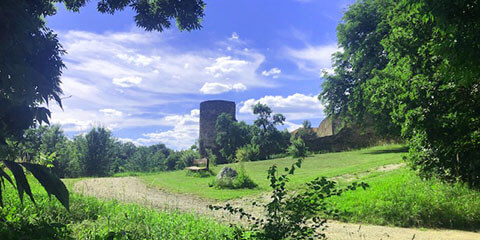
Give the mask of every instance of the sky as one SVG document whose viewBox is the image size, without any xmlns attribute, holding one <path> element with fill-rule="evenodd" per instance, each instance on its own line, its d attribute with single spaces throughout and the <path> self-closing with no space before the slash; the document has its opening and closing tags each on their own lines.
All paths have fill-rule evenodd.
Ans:
<svg viewBox="0 0 480 240">
<path fill-rule="evenodd" d="M 134 21 L 134 12 L 128 8 L 113 15 L 99 13 L 96 9 L 96 1 L 91 1 L 77 13 L 67 11 L 62 5 L 58 5 L 58 14 L 47 18 L 47 26 L 54 30 L 67 53 L 63 58 L 66 68 L 62 74 L 63 110 L 56 106 L 50 106 L 52 113 L 52 122 L 62 126 L 67 135 L 72 136 L 86 132 L 94 126 L 102 126 L 110 129 L 115 137 L 122 141 L 143 145 L 163 143 L 169 147 L 178 150 L 189 148 L 198 139 L 199 103 L 206 100 L 228 100 L 236 102 L 237 120 L 251 123 L 255 118 L 250 107 L 259 102 L 266 104 L 276 113 L 285 114 L 286 122 L 282 129 L 295 130 L 306 119 L 316 127 L 324 117 L 324 107 L 317 97 L 321 91 L 322 73 L 331 69 L 331 54 L 339 50 L 336 44 L 336 28 L 351 0 L 326 1 L 320 0 L 206 0 L 205 16 L 202 21 L 202 29 L 189 32 L 172 28 L 163 32 L 147 32 L 137 27 Z"/>
</svg>

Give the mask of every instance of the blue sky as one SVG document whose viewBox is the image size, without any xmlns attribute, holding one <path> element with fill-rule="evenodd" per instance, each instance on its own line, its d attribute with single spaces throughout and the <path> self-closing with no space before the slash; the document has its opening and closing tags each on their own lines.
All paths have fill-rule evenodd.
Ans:
<svg viewBox="0 0 480 240">
<path fill-rule="evenodd" d="M 48 26 L 56 31 L 61 42 L 67 52 L 63 59 L 67 67 L 62 76 L 62 87 L 65 94 L 63 111 L 56 106 L 52 106 L 52 122 L 61 124 L 66 133 L 72 136 L 86 131 L 93 126 L 104 126 L 112 130 L 115 137 L 142 145 L 148 145 L 161 142 L 174 149 L 184 149 L 192 145 L 198 137 L 199 103 L 204 100 L 221 99 L 235 101 L 237 108 L 237 119 L 251 123 L 254 118 L 251 112 L 251 106 L 258 102 L 266 103 L 276 112 L 285 114 L 287 121 L 284 127 L 293 130 L 307 118 L 316 127 L 324 117 L 323 107 L 316 97 L 321 90 L 322 72 L 331 68 L 331 54 L 337 51 L 335 29 L 345 10 L 352 1 L 294 0 L 266 1 L 240 0 L 208 0 L 202 30 L 183 33 L 173 28 L 163 32 L 148 32 L 136 27 L 133 18 L 134 14 L 129 8 L 114 15 L 101 14 L 96 11 L 96 1 L 92 1 L 78 13 L 69 12 L 59 5 L 58 14 L 47 19 Z"/>
</svg>

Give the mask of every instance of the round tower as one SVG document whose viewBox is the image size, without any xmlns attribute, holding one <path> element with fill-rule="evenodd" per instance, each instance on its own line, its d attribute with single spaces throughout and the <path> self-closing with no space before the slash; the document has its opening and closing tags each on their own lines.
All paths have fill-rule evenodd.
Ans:
<svg viewBox="0 0 480 240">
<path fill-rule="evenodd" d="M 200 154 L 205 157 L 206 155 L 206 149 L 211 149 L 216 156 L 218 153 L 216 142 L 216 122 L 219 115 L 223 113 L 231 114 L 233 120 L 236 120 L 235 115 L 236 109 L 235 102 L 222 100 L 208 100 L 200 103 L 200 121 L 199 146 Z"/>
</svg>

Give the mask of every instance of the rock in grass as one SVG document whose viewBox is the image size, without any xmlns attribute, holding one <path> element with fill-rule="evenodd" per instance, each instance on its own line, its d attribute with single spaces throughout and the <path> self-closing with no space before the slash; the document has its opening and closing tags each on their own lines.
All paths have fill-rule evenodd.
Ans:
<svg viewBox="0 0 480 240">
<path fill-rule="evenodd" d="M 237 172 L 237 171 L 230 167 L 223 167 L 218 174 L 217 173 L 216 179 L 219 180 L 227 178 L 234 178 L 238 175 Z"/>
</svg>

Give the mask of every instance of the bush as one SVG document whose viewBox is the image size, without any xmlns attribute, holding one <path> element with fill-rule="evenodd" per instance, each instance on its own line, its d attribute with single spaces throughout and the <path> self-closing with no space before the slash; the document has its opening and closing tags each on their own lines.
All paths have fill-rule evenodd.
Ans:
<svg viewBox="0 0 480 240">
<path fill-rule="evenodd" d="M 248 144 L 236 150 L 236 161 L 239 162 L 254 161 L 259 160 L 259 146 L 254 144 Z"/>
<path fill-rule="evenodd" d="M 247 174 L 245 169 L 242 163 L 240 163 L 238 168 L 237 169 L 237 176 L 232 178 L 228 178 L 228 177 L 220 179 L 215 178 L 209 185 L 211 187 L 216 187 L 222 189 L 243 189 L 245 188 L 252 189 L 258 186 Z"/>
<path fill-rule="evenodd" d="M 306 143 L 302 140 L 303 139 L 299 137 L 297 138 L 292 140 L 290 147 L 288 149 L 288 153 L 294 158 L 302 158 L 307 156 L 308 154 L 308 149 L 305 144 Z"/>
<path fill-rule="evenodd" d="M 192 166 L 194 160 L 200 158 L 200 154 L 197 151 L 193 150 L 185 150 L 180 152 L 180 160 L 181 161 L 177 162 L 176 169 L 183 169 L 186 167 Z"/>
<path fill-rule="evenodd" d="M 362 183 L 358 184 L 354 183 L 344 188 L 338 189 L 335 182 L 328 180 L 324 177 L 316 179 L 306 184 L 305 188 L 294 193 L 290 192 L 286 189 L 286 184 L 289 180 L 289 176 L 293 175 L 296 169 L 300 167 L 303 159 L 301 158 L 289 168 L 285 168 L 285 174 L 278 176 L 276 164 L 269 168 L 268 173 L 268 178 L 272 189 L 271 202 L 261 205 L 267 214 L 264 218 L 258 218 L 250 214 L 245 212 L 243 208 L 235 208 L 228 204 L 224 206 L 208 206 L 213 210 L 225 210 L 233 214 L 238 214 L 242 218 L 246 218 L 250 223 L 246 231 L 238 227 L 236 233 L 238 239 L 278 240 L 285 239 L 325 239 L 325 233 L 317 231 L 325 229 L 326 220 L 318 217 L 318 214 L 333 214 L 334 212 L 325 200 L 333 196 L 338 196 L 346 191 L 353 190 L 360 186 L 365 188 L 369 185 Z M 257 202 L 253 202 L 251 206 L 258 206 Z"/>
</svg>

